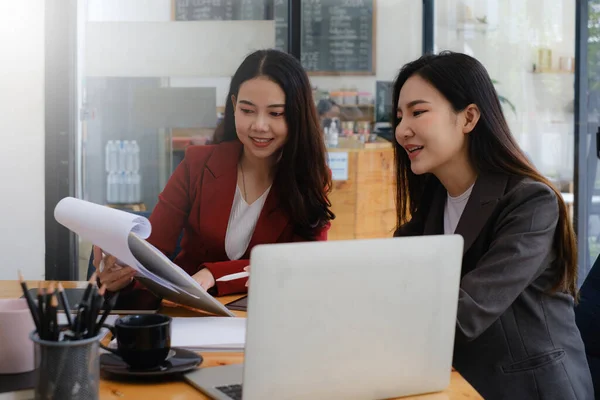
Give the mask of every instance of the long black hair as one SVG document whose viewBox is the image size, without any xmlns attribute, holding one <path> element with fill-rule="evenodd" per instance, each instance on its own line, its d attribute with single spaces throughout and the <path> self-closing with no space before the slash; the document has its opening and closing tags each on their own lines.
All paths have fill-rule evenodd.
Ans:
<svg viewBox="0 0 600 400">
<path fill-rule="evenodd" d="M 477 105 L 480 111 L 480 119 L 472 132 L 467 136 L 470 161 L 478 174 L 487 173 L 500 173 L 515 176 L 525 176 L 548 185 L 555 192 L 559 207 L 559 218 L 554 240 L 558 260 L 565 266 L 561 277 L 555 288 L 576 296 L 577 288 L 577 249 L 575 236 L 566 206 L 559 191 L 534 167 L 521 149 L 512 135 L 504 116 L 498 96 L 491 80 L 484 66 L 474 58 L 464 54 L 446 51 L 436 55 L 425 55 L 418 59 L 403 66 L 394 84 L 393 93 L 393 109 L 397 110 L 400 91 L 407 80 L 413 75 L 417 75 L 431 84 L 450 102 L 455 112 L 460 112 L 471 104 Z M 432 187 L 429 183 L 432 178 L 429 174 L 417 175 L 412 172 L 408 155 L 397 141 L 395 147 L 397 190 L 396 198 L 397 220 L 397 228 L 407 222 L 418 210 L 420 206 L 430 201 Z M 393 119 L 394 128 L 400 122 L 394 112 Z"/>
<path fill-rule="evenodd" d="M 316 111 L 309 79 L 300 62 L 289 54 L 276 50 L 258 50 L 246 57 L 232 78 L 226 104 L 223 120 L 212 138 L 215 143 L 238 140 L 235 124 L 232 96 L 237 98 L 240 87 L 243 83 L 257 77 L 266 77 L 279 85 L 285 94 L 285 118 L 288 129 L 288 137 L 283 147 L 281 157 L 278 163 L 273 185 L 277 188 L 281 202 L 294 224 L 297 234 L 307 239 L 314 239 L 316 230 L 324 226 L 336 216 L 330 211 L 331 204 L 327 196 L 332 187 L 330 174 L 326 162 L 326 150 Z"/>
</svg>

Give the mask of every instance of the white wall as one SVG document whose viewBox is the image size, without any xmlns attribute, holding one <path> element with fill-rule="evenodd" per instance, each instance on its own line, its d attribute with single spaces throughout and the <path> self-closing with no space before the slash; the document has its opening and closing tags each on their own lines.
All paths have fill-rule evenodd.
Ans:
<svg viewBox="0 0 600 400">
<path fill-rule="evenodd" d="M 411 0 L 378 0 L 376 8 L 376 74 L 369 76 L 311 76 L 312 84 L 320 89 L 334 91 L 344 87 L 355 87 L 360 91 L 374 92 L 376 80 L 393 80 L 398 71 L 403 64 L 420 56 L 422 44 L 422 2 Z M 194 75 L 194 66 L 173 63 L 172 72 L 169 76 L 171 87 L 217 87 L 217 105 L 223 106 L 229 89 L 230 77 L 234 72 L 222 66 L 231 64 L 232 57 L 238 65 L 249 51 L 238 51 L 239 41 L 250 42 L 239 34 L 231 35 L 231 22 L 221 21 L 203 21 L 201 22 L 176 22 L 178 30 L 188 25 L 197 27 L 217 24 L 219 31 L 210 36 L 218 38 L 216 43 L 227 50 L 208 60 L 202 71 Z M 144 30 L 137 23 L 170 21 L 171 15 L 170 0 L 144 0 L 144 12 L 140 13 L 139 0 L 88 0 L 88 20 L 91 22 L 88 27 L 88 41 L 97 35 L 92 31 L 100 27 L 107 35 L 100 35 L 106 45 L 112 41 L 120 48 L 124 48 L 123 42 L 114 38 L 121 37 L 106 23 L 115 22 L 131 22 L 127 24 L 118 24 L 114 26 L 122 27 L 126 26 L 128 30 Z M 92 53 L 88 59 L 88 74 L 99 75 L 98 71 L 93 63 L 100 63 L 104 60 L 109 60 L 114 66 L 114 59 L 100 54 L 101 50 L 89 45 L 87 50 Z M 273 46 L 268 44 L 274 39 L 274 32 L 260 33 L 265 37 L 260 40 L 253 38 L 254 48 Z M 172 39 L 168 41 L 172 53 L 185 54 L 189 52 L 184 41 L 180 43 Z M 247 34 L 255 34 L 256 28 L 250 25 L 257 21 L 236 21 L 235 24 L 244 24 Z M 145 76 L 148 72 L 146 67 L 139 66 L 135 75 L 131 75 L 133 68 L 129 70 L 127 76 Z M 218 74 L 207 75 L 204 71 L 216 67 L 221 68 Z M 156 43 L 156 39 L 146 41 L 148 53 Z M 210 47 L 211 41 L 198 42 L 199 47 Z M 135 56 L 128 57 L 130 65 L 135 65 Z M 160 53 L 163 46 L 159 40 L 157 48 Z M 153 25 L 149 24 L 148 29 L 154 26 L 165 26 L 161 24 Z"/>
<path fill-rule="evenodd" d="M 154 22 L 165 22 L 170 20 L 171 12 L 171 0 L 85 0 L 87 4 L 88 21 L 94 21 L 131 22 L 135 21 Z"/>
<path fill-rule="evenodd" d="M 43 279 L 45 246 L 44 219 L 45 199 L 44 190 L 44 65 L 44 0 L 29 0 L 25 1 L 0 1 L 0 141 L 0 252 L 1 256 L 0 279 L 17 279 L 17 269 L 22 271 L 26 279 Z"/>
<path fill-rule="evenodd" d="M 231 76 L 235 71 L 246 54 L 262 48 L 275 47 L 275 21 L 203 21 L 198 22 L 89 22 L 86 27 L 86 49 L 85 70 L 86 76 L 109 77 L 131 77 L 135 76 L 154 77 L 183 76 L 208 77 Z M 219 37 L 218 41 L 210 39 Z"/>
</svg>

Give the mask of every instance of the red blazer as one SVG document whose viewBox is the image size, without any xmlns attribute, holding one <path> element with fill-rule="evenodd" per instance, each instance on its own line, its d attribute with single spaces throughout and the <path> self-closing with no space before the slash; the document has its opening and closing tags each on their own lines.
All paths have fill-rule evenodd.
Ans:
<svg viewBox="0 0 600 400">
<path fill-rule="evenodd" d="M 181 249 L 174 262 L 191 275 L 203 268 L 209 269 L 215 279 L 230 274 L 242 271 L 249 263 L 250 252 L 254 246 L 262 244 L 307 241 L 294 233 L 294 228 L 289 216 L 280 206 L 276 188 L 272 187 L 265 202 L 246 252 L 240 260 L 229 260 L 225 250 L 225 237 L 237 183 L 237 165 L 242 149 L 241 143 L 236 141 L 213 145 L 188 147 L 184 159 L 176 169 L 159 196 L 159 200 L 150 217 L 152 233 L 148 241 L 168 256 L 173 253 L 178 239 L 183 229 Z M 246 292 L 246 278 L 225 282 L 216 282 L 217 295 Z M 327 232 L 330 225 L 328 224 L 316 233 L 316 240 L 327 240 Z"/>
</svg>

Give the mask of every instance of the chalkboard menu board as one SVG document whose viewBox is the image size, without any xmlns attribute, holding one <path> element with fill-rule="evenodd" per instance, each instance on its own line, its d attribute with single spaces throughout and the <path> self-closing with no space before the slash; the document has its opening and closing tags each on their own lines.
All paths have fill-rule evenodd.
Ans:
<svg viewBox="0 0 600 400">
<path fill-rule="evenodd" d="M 341 74 L 364 75 L 371 75 L 375 73 L 375 0 L 302 0 L 301 58 L 304 68 L 312 75 L 337 75 Z M 177 21 L 222 20 L 275 20 L 276 35 L 275 47 L 287 52 L 288 16 L 288 0 L 173 0 L 173 19 Z"/>
<path fill-rule="evenodd" d="M 272 4 L 273 0 L 175 0 L 173 3 L 173 12 L 174 20 L 179 21 L 223 20 L 258 20 L 273 19 L 273 13 L 268 11 L 273 9 Z"/>
</svg>

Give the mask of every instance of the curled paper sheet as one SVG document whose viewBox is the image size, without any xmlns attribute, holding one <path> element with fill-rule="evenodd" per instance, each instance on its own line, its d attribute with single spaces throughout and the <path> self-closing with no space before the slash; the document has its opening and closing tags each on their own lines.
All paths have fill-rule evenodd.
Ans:
<svg viewBox="0 0 600 400">
<path fill-rule="evenodd" d="M 119 264 L 129 266 L 138 271 L 138 275 L 149 278 L 164 286 L 168 287 L 172 290 L 179 291 L 172 284 L 147 270 L 134 256 L 129 248 L 128 241 L 130 233 L 134 233 L 141 238 L 145 239 L 149 237 L 151 232 L 151 225 L 147 218 L 123 211 L 70 197 L 61 199 L 55 208 L 54 215 L 56 221 L 86 240 L 100 247 L 104 252 L 116 256 Z"/>
<path fill-rule="evenodd" d="M 129 250 L 128 241 L 129 232 L 135 233 L 143 239 L 149 238 L 151 231 L 150 222 L 144 217 L 70 197 L 62 199 L 57 205 L 54 214 L 56 221 L 86 240 L 102 248 L 104 252 L 116 256 L 121 264 L 128 265 L 139 271 L 136 261 Z"/>
<path fill-rule="evenodd" d="M 215 299 L 190 276 L 144 239 L 149 238 L 151 231 L 151 224 L 145 217 L 70 197 L 66 197 L 59 202 L 55 208 L 54 213 L 56 221 L 86 240 L 100 247 L 106 253 L 115 256 L 120 264 L 130 266 L 137 271 L 136 279 L 158 295 L 171 301 L 221 315 L 234 316 L 232 312 Z"/>
</svg>

